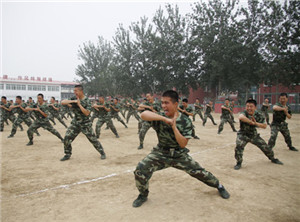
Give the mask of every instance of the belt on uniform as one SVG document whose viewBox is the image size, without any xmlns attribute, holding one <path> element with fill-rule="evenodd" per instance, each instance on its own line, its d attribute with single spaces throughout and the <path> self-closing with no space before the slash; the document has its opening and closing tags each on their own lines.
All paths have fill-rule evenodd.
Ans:
<svg viewBox="0 0 300 222">
<path fill-rule="evenodd" d="M 159 145 L 157 145 L 157 146 L 162 153 L 166 154 L 170 154 L 171 158 L 172 156 L 173 158 L 175 151 L 179 151 L 179 148 L 173 148 L 167 147 L 163 147 Z"/>
</svg>

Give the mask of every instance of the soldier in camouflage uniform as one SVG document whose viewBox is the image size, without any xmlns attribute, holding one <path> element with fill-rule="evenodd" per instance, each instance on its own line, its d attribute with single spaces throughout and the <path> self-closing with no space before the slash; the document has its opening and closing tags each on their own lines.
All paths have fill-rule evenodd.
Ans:
<svg viewBox="0 0 300 222">
<path fill-rule="evenodd" d="M 126 121 L 128 125 L 129 120 L 132 114 L 135 117 L 138 122 L 138 133 L 139 135 L 142 125 L 142 121 L 139 115 L 138 114 L 138 109 L 139 105 L 138 102 L 137 102 L 133 99 L 131 99 L 126 105 L 128 111 L 127 113 L 127 117 Z"/>
<path fill-rule="evenodd" d="M 110 112 L 109 104 L 104 102 L 104 97 L 100 96 L 102 97 L 99 97 L 99 103 L 93 105 L 93 106 L 98 112 L 98 120 L 96 124 L 96 137 L 99 138 L 100 138 L 100 134 L 102 125 L 105 123 L 107 124 L 107 125 L 115 135 L 117 139 L 119 136 L 115 127 L 111 119 Z"/>
<path fill-rule="evenodd" d="M 207 117 L 211 119 L 211 120 L 214 125 L 218 125 L 214 122 L 214 119 L 212 115 L 211 114 L 211 113 L 213 109 L 213 102 L 211 101 L 209 101 L 209 104 L 206 104 L 206 111 L 205 109 L 203 124 L 201 125 L 205 126 L 207 119 Z"/>
<path fill-rule="evenodd" d="M 110 105 L 111 109 L 111 117 L 118 120 L 120 122 L 126 127 L 124 128 L 128 128 L 124 121 L 121 119 L 118 113 L 120 112 L 121 108 L 121 106 L 120 106 L 118 98 L 116 98 L 112 101 L 114 102 Z"/>
<path fill-rule="evenodd" d="M 91 115 L 90 119 L 93 124 L 94 119 L 97 118 L 97 112 L 98 114 L 97 110 L 92 106 L 97 103 L 96 102 L 95 100 L 92 104 L 91 114 L 90 117 Z"/>
<path fill-rule="evenodd" d="M 31 106 L 35 104 L 32 98 L 33 97 L 29 97 L 27 104 L 29 106 Z M 33 121 L 35 120 L 35 119 L 34 115 L 32 111 L 29 111 L 28 114 Z"/>
<path fill-rule="evenodd" d="M 71 123 L 66 132 L 64 140 L 64 146 L 65 156 L 60 160 L 63 161 L 70 159 L 72 152 L 72 148 L 71 143 L 77 136 L 81 131 L 93 145 L 97 151 L 101 154 L 101 159 L 106 159 L 106 156 L 104 152 L 103 148 L 101 144 L 97 139 L 93 131 L 92 127 L 92 123 L 89 117 L 91 110 L 91 103 L 89 99 L 84 95 L 83 88 L 81 85 L 76 85 L 74 89 L 74 94 L 77 96 L 68 100 L 63 100 L 61 105 L 66 105 L 70 104 L 73 107 L 73 111 L 75 115 Z"/>
<path fill-rule="evenodd" d="M 195 121 L 195 118 L 197 114 L 199 115 L 202 121 L 203 121 L 202 109 L 203 109 L 202 105 L 200 103 L 199 98 L 197 98 L 195 103 L 194 104 L 195 109 L 193 117 L 193 121 Z"/>
<path fill-rule="evenodd" d="M 147 93 L 146 96 L 147 101 L 146 101 L 142 104 L 140 104 L 138 110 L 142 112 L 143 112 L 146 110 L 153 112 L 155 112 L 155 113 L 159 110 L 158 106 L 154 103 L 154 99 L 152 95 L 149 93 Z M 138 149 L 143 149 L 143 144 L 145 136 L 147 132 L 151 127 L 151 125 L 149 122 L 142 120 L 142 125 L 139 134 L 140 145 L 139 145 Z"/>
<path fill-rule="evenodd" d="M 232 112 L 229 105 L 229 99 L 226 99 L 225 102 L 225 104 L 221 106 L 222 111 L 221 120 L 218 131 L 218 135 L 219 134 L 221 133 L 223 129 L 224 123 L 228 122 L 229 123 L 231 127 L 234 132 L 237 132 L 234 126 L 233 121 L 230 116 L 231 111 Z"/>
<path fill-rule="evenodd" d="M 23 121 L 29 128 L 32 123 L 32 122 L 26 109 L 27 105 L 27 104 L 22 101 L 22 97 L 21 96 L 17 96 L 16 98 L 16 102 L 15 104 L 10 106 L 9 109 L 11 112 L 13 108 L 15 111 L 18 115 L 18 116 L 15 120 L 12 127 L 11 133 L 8 137 L 8 138 L 12 138 L 16 134 L 17 128 Z M 35 132 L 39 137 L 40 135 L 36 129 Z"/>
<path fill-rule="evenodd" d="M 178 110 L 182 113 L 188 117 L 191 116 L 193 116 L 193 111 L 192 107 L 188 105 L 188 99 L 184 98 L 182 101 L 182 105 L 178 107 Z M 199 137 L 195 135 L 195 127 L 196 126 L 192 125 L 193 129 L 192 130 L 192 137 L 195 139 L 200 139 Z"/>
<path fill-rule="evenodd" d="M 235 123 L 237 122 L 234 120 L 234 112 L 233 114 L 235 102 L 233 101 L 231 101 L 230 103 L 230 107 L 231 113 L 230 111 L 230 116 L 234 124 Z"/>
<path fill-rule="evenodd" d="M 2 108 L 4 113 L 4 121 L 7 123 L 8 118 L 12 123 L 13 124 L 16 118 L 15 113 L 15 109 L 11 110 L 8 108 L 10 107 L 12 103 L 11 102 L 7 102 L 6 97 L 4 97 L 2 102 L 3 104 Z M 23 127 L 20 123 L 19 127 L 21 131 L 23 131 Z"/>
<path fill-rule="evenodd" d="M 189 151 L 186 147 L 188 141 L 192 136 L 192 121 L 185 115 L 179 113 L 177 109 L 178 105 L 178 93 L 172 90 L 168 90 L 162 96 L 162 107 L 164 111 L 161 115 L 148 111 L 143 112 L 141 115 L 142 119 L 150 123 L 150 124 L 157 133 L 158 140 L 158 144 L 143 160 L 139 162 L 134 172 L 137 189 L 139 190 L 139 196 L 133 203 L 133 207 L 139 207 L 146 201 L 149 191 L 149 181 L 155 171 L 164 169 L 169 167 L 173 167 L 184 171 L 193 177 L 212 187 L 217 188 L 221 196 L 226 199 L 231 197 L 224 187 L 214 175 L 203 168 L 188 154 Z"/>
<path fill-rule="evenodd" d="M 247 100 L 246 105 L 246 110 L 241 113 L 239 117 L 240 123 L 240 129 L 237 134 L 235 153 L 235 158 L 237 162 L 234 168 L 236 170 L 240 169 L 242 164 L 243 158 L 243 153 L 244 149 L 248 142 L 249 142 L 255 145 L 270 159 L 272 163 L 279 164 L 283 164 L 279 160 L 274 158 L 274 154 L 272 150 L 260 136 L 257 132 L 256 127 L 265 129 L 268 126 L 264 122 L 265 120 L 263 116 L 260 112 L 256 111 L 256 105 L 257 105 L 255 100 Z"/>
<path fill-rule="evenodd" d="M 277 138 L 278 132 L 282 132 L 281 133 L 284 137 L 286 143 L 291 151 L 297 151 L 299 150 L 292 146 L 292 142 L 290 134 L 288 127 L 288 123 L 285 122 L 286 118 L 291 119 L 292 115 L 291 111 L 290 106 L 287 105 L 288 97 L 286 93 L 281 93 L 279 99 L 279 103 L 276 103 L 273 107 L 273 120 L 271 124 L 271 136 L 268 142 L 268 144 L 272 150 L 275 145 L 275 143 Z"/>
<path fill-rule="evenodd" d="M 267 124 L 270 125 L 269 120 L 269 116 L 268 111 L 270 106 L 269 102 L 270 101 L 266 98 L 263 104 L 262 103 L 261 111 L 265 117 Z"/>
<path fill-rule="evenodd" d="M 33 134 L 37 129 L 41 127 L 48 131 L 59 138 L 62 142 L 64 142 L 59 132 L 55 129 L 53 127 L 50 123 L 48 117 L 48 107 L 44 100 L 44 97 L 42 93 L 38 94 L 37 99 L 38 100 L 37 104 L 31 105 L 30 107 L 26 107 L 25 111 L 33 111 L 36 117 L 34 122 L 30 126 L 28 130 L 27 129 L 27 133 L 29 140 L 27 144 L 27 146 L 33 145 Z"/>
<path fill-rule="evenodd" d="M 50 104 L 48 104 L 49 112 L 49 119 L 52 119 L 52 122 L 56 123 L 55 122 L 54 118 L 58 119 L 59 122 L 67 128 L 67 126 L 63 120 L 60 116 L 59 114 L 60 106 L 57 102 L 56 104 L 55 97 L 51 97 Z"/>
<path fill-rule="evenodd" d="M 7 98 L 4 96 L 2 96 L 1 99 L 1 104 L 0 109 L 1 107 L 0 118 L 0 131 L 1 133 L 4 129 L 4 122 L 8 125 L 9 125 L 7 120 L 9 119 L 12 123 L 13 123 L 16 117 L 15 117 L 13 112 L 10 110 L 9 109 L 10 105 L 7 101 Z M 19 125 L 19 126 L 22 132 L 23 130 L 23 129 L 22 125 Z"/>
</svg>

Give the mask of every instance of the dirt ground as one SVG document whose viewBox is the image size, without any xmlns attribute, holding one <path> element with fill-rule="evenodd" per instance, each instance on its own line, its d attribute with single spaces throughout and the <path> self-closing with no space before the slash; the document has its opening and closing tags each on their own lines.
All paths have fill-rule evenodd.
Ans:
<svg viewBox="0 0 300 222">
<path fill-rule="evenodd" d="M 35 136 L 34 145 L 29 147 L 25 145 L 28 141 L 26 131 L 18 131 L 13 139 L 7 139 L 12 123 L 1 134 L 1 222 L 50 222 L 55 221 L 74 222 L 97 221 L 216 221 L 275 221 L 279 222 L 300 221 L 300 152 L 289 151 L 280 133 L 274 149 L 275 154 L 285 165 L 272 164 L 257 147 L 250 144 L 245 147 L 243 167 L 238 172 L 232 168 L 235 164 L 234 153 L 236 133 L 232 132 L 230 126 L 226 123 L 222 135 L 217 135 L 217 128 L 209 120 L 204 128 L 198 115 L 195 124 L 197 134 L 201 140 L 190 140 L 188 146 L 191 155 L 205 168 L 216 176 L 231 194 L 230 199 L 225 200 L 220 197 L 216 189 L 209 187 L 181 171 L 171 168 L 155 172 L 150 182 L 150 194 L 147 202 L 139 208 L 133 208 L 132 203 L 138 194 L 135 184 L 133 172 L 138 162 L 148 154 L 157 141 L 156 135 L 153 129 L 149 130 L 145 138 L 144 149 L 137 150 L 139 143 L 137 131 L 137 121 L 131 117 L 128 130 L 120 123 L 113 120 L 120 136 L 117 140 L 111 131 L 102 129 L 100 141 L 104 148 L 107 156 L 107 160 L 101 160 L 99 155 L 82 133 L 72 142 L 73 154 L 70 160 L 63 162 L 59 161 L 64 155 L 62 142 L 47 131 L 40 129 L 40 137 Z M 300 149 L 300 115 L 295 114 L 292 119 L 288 121 L 293 143 L 296 148 Z M 261 136 L 268 142 L 270 134 L 270 127 L 264 130 L 260 129 Z M 64 136 L 65 128 L 57 121 L 56 129 Z M 215 120 L 220 123 L 219 114 L 214 114 Z"/>
</svg>

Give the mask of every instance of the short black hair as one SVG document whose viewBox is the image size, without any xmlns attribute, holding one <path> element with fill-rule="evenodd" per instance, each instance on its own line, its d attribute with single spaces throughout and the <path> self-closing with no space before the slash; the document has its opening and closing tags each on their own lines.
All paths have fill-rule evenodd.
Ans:
<svg viewBox="0 0 300 222">
<path fill-rule="evenodd" d="M 36 96 L 42 96 L 40 97 L 44 98 L 44 95 L 41 93 L 40 93 Z"/>
<path fill-rule="evenodd" d="M 55 100 L 55 97 L 50 97 L 54 100 Z"/>
<path fill-rule="evenodd" d="M 198 98 L 196 98 L 196 100 L 201 100 Z"/>
<path fill-rule="evenodd" d="M 257 105 L 257 104 L 256 100 L 252 99 L 248 99 L 246 102 L 246 104 L 249 103 L 251 103 L 255 105 L 256 107 Z"/>
<path fill-rule="evenodd" d="M 77 85 L 75 85 L 74 88 L 79 88 L 82 92 L 83 90 L 83 86 L 79 84 Z"/>
<path fill-rule="evenodd" d="M 227 100 L 230 101 L 230 99 L 228 98 L 226 98 L 225 101 Z"/>
<path fill-rule="evenodd" d="M 169 90 L 165 91 L 162 95 L 162 97 L 167 97 L 171 98 L 171 100 L 173 103 L 178 102 L 179 98 L 179 96 L 177 92 L 173 90 Z"/>
<path fill-rule="evenodd" d="M 4 96 L 0 97 L 6 100 L 8 99 Z"/>
<path fill-rule="evenodd" d="M 16 98 L 17 98 L 21 100 L 22 100 L 22 96 L 16 96 Z"/>
<path fill-rule="evenodd" d="M 32 97 L 29 97 L 29 99 L 32 99 Z"/>
<path fill-rule="evenodd" d="M 118 101 L 120 100 L 116 97 L 117 98 L 113 98 L 116 99 Z"/>
<path fill-rule="evenodd" d="M 283 96 L 284 96 L 288 98 L 288 97 L 287 93 L 283 92 L 284 93 L 280 93 L 280 97 Z"/>
<path fill-rule="evenodd" d="M 188 99 L 186 98 L 185 98 L 181 101 L 187 103 L 188 103 Z"/>
</svg>

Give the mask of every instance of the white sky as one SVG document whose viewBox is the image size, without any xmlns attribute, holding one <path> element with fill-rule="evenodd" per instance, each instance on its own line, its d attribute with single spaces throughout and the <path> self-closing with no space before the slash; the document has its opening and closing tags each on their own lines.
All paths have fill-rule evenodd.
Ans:
<svg viewBox="0 0 300 222">
<path fill-rule="evenodd" d="M 44 77 L 51 77 L 55 80 L 63 80 L 72 81 L 76 78 L 75 69 L 80 62 L 77 57 L 79 46 L 88 41 L 96 42 L 99 35 L 102 36 L 107 40 L 111 40 L 120 22 L 127 28 L 133 22 L 139 21 L 140 17 L 146 16 L 151 19 L 160 5 L 164 8 L 165 2 L 157 0 L 147 1 L 101 1 L 51 1 L 1 1 L 1 75 L 7 75 L 10 77 L 25 76 Z M 193 1 L 176 1 L 168 0 L 169 3 L 177 4 L 182 15 L 191 12 L 191 5 Z"/>
</svg>

